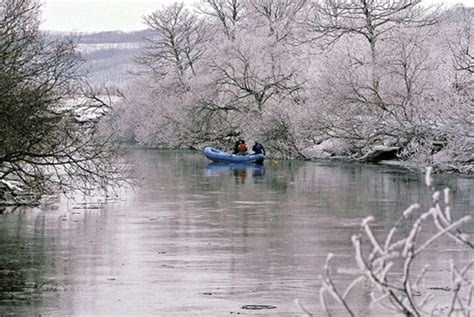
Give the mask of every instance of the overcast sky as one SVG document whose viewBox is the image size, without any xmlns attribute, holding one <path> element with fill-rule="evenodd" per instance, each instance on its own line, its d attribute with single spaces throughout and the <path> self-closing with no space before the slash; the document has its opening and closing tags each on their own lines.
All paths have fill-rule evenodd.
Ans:
<svg viewBox="0 0 474 317">
<path fill-rule="evenodd" d="M 43 6 L 42 25 L 42 29 L 46 30 L 63 31 L 86 32 L 92 32 L 118 30 L 128 31 L 144 29 L 145 27 L 142 21 L 143 16 L 147 15 L 165 5 L 175 2 L 175 0 L 141 0 L 139 1 L 121 0 L 42 0 Z M 456 3 L 463 3 L 467 6 L 474 7 L 474 0 L 423 0 L 428 3 L 436 3 L 443 2 L 450 5 Z M 196 2 L 195 0 L 184 0 L 185 3 L 192 4 Z"/>
</svg>

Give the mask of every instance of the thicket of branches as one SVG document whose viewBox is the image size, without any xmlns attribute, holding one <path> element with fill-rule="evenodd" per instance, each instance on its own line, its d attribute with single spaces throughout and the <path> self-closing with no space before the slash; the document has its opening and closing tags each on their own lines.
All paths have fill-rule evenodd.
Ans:
<svg viewBox="0 0 474 317">
<path fill-rule="evenodd" d="M 0 199 L 3 203 L 29 203 L 50 189 L 82 189 L 92 186 L 104 187 L 118 179 L 118 167 L 114 164 L 116 149 L 107 136 L 100 131 L 99 119 L 107 109 L 108 105 L 96 95 L 93 89 L 84 82 L 78 71 L 82 61 L 75 51 L 74 41 L 52 41 L 39 31 L 39 2 L 32 0 L 1 1 L 0 8 Z M 22 194 L 34 194 L 26 199 Z"/>
<path fill-rule="evenodd" d="M 451 204 L 451 195 L 448 187 L 442 191 L 435 188 L 431 174 L 432 168 L 428 167 L 426 174 L 425 183 L 432 191 L 432 205 L 420 213 L 420 204 L 413 204 L 401 213 L 399 220 L 383 235 L 377 234 L 371 226 L 374 218 L 370 216 L 362 221 L 360 232 L 352 237 L 355 254 L 354 268 L 345 268 L 344 271 L 356 277 L 343 287 L 337 277 L 334 255 L 329 253 L 325 267 L 326 274 L 322 279 L 323 286 L 320 290 L 320 302 L 325 312 L 329 315 L 337 310 L 349 316 L 358 316 L 357 309 L 360 305 L 354 303 L 350 298 L 353 293 L 370 290 L 370 307 L 379 313 L 384 312 L 398 315 L 411 316 L 471 316 L 474 311 L 474 286 L 472 280 L 472 269 L 474 265 L 472 258 L 462 261 L 451 258 L 449 274 L 443 278 L 440 268 L 420 260 L 440 239 L 448 238 L 471 250 L 474 246 L 471 237 L 463 231 L 463 226 L 472 220 L 470 214 L 455 220 Z M 437 274 L 439 280 L 449 281 L 449 286 L 429 286 L 425 278 L 428 274 Z M 446 292 L 446 296 L 439 296 L 440 290 Z M 312 316 L 311 312 L 300 306 L 307 314 Z M 369 286 L 363 291 L 364 284 Z M 430 279 L 436 279 L 431 275 Z"/>
<path fill-rule="evenodd" d="M 305 156 L 305 149 L 332 140 L 335 148 L 326 149 L 331 153 L 353 158 L 362 158 L 375 147 L 383 145 L 398 148 L 398 156 L 404 159 L 440 162 L 466 170 L 472 169 L 473 138 L 472 103 L 473 82 L 472 37 L 473 9 L 458 6 L 449 10 L 438 7 L 428 7 L 419 0 L 375 1 L 298 0 L 202 0 L 198 7 L 190 8 L 178 3 L 163 7 L 143 20 L 154 35 L 146 39 L 142 55 L 137 60 L 143 70 L 129 85 L 125 92 L 126 99 L 115 115 L 115 123 L 122 132 L 119 139 L 157 147 L 198 147 L 208 144 L 224 147 L 231 137 L 260 138 L 274 155 L 291 158 Z"/>
</svg>

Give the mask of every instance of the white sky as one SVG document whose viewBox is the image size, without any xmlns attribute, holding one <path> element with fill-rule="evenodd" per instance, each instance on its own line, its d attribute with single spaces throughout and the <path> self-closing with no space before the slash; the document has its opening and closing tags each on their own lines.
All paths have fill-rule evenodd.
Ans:
<svg viewBox="0 0 474 317">
<path fill-rule="evenodd" d="M 43 5 L 42 24 L 41 28 L 45 30 L 81 32 L 92 32 L 118 30 L 128 31 L 144 29 L 143 16 L 147 15 L 167 4 L 175 2 L 175 0 L 138 0 L 140 1 L 121 0 L 42 0 Z M 448 5 L 458 3 L 462 3 L 467 6 L 474 7 L 474 0 L 423 0 L 427 3 L 436 3 L 443 2 Z M 183 0 L 186 4 L 192 4 L 198 0 Z"/>
<path fill-rule="evenodd" d="M 143 17 L 159 9 L 163 6 L 177 1 L 173 0 L 141 0 L 137 1 L 125 0 L 41 0 L 42 4 L 42 23 L 41 28 L 45 30 L 81 32 L 92 32 L 117 30 L 128 31 L 145 29 L 143 22 Z M 195 1 L 185 0 L 183 2 L 191 4 Z"/>
</svg>

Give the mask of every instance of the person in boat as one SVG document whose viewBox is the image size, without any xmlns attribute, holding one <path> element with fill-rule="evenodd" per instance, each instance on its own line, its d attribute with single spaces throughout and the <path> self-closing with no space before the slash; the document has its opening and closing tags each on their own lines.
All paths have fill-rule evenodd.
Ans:
<svg viewBox="0 0 474 317">
<path fill-rule="evenodd" d="M 248 150 L 244 140 L 239 140 L 239 143 L 237 147 L 237 155 L 247 155 L 247 152 Z"/>
<path fill-rule="evenodd" d="M 239 146 L 242 140 L 237 140 L 234 145 L 233 149 L 232 150 L 232 154 L 238 154 L 239 152 Z"/>
<path fill-rule="evenodd" d="M 266 155 L 264 146 L 256 140 L 255 139 L 255 144 L 253 145 L 252 150 L 255 154 L 261 154 Z"/>
</svg>

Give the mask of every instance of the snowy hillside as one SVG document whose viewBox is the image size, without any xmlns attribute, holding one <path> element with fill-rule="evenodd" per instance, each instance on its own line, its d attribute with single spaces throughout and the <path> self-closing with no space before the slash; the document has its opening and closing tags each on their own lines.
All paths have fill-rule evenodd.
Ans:
<svg viewBox="0 0 474 317">
<path fill-rule="evenodd" d="M 83 66 L 83 70 L 87 72 L 92 83 L 96 85 L 121 85 L 125 83 L 129 73 L 135 71 L 137 67 L 134 62 L 134 59 L 138 54 L 145 36 L 149 35 L 149 31 L 126 32 L 122 32 L 118 31 L 114 32 L 86 33 L 76 34 L 52 33 L 51 36 L 56 39 L 62 38 L 73 37 L 78 39 L 77 49 L 86 62 Z"/>
</svg>

